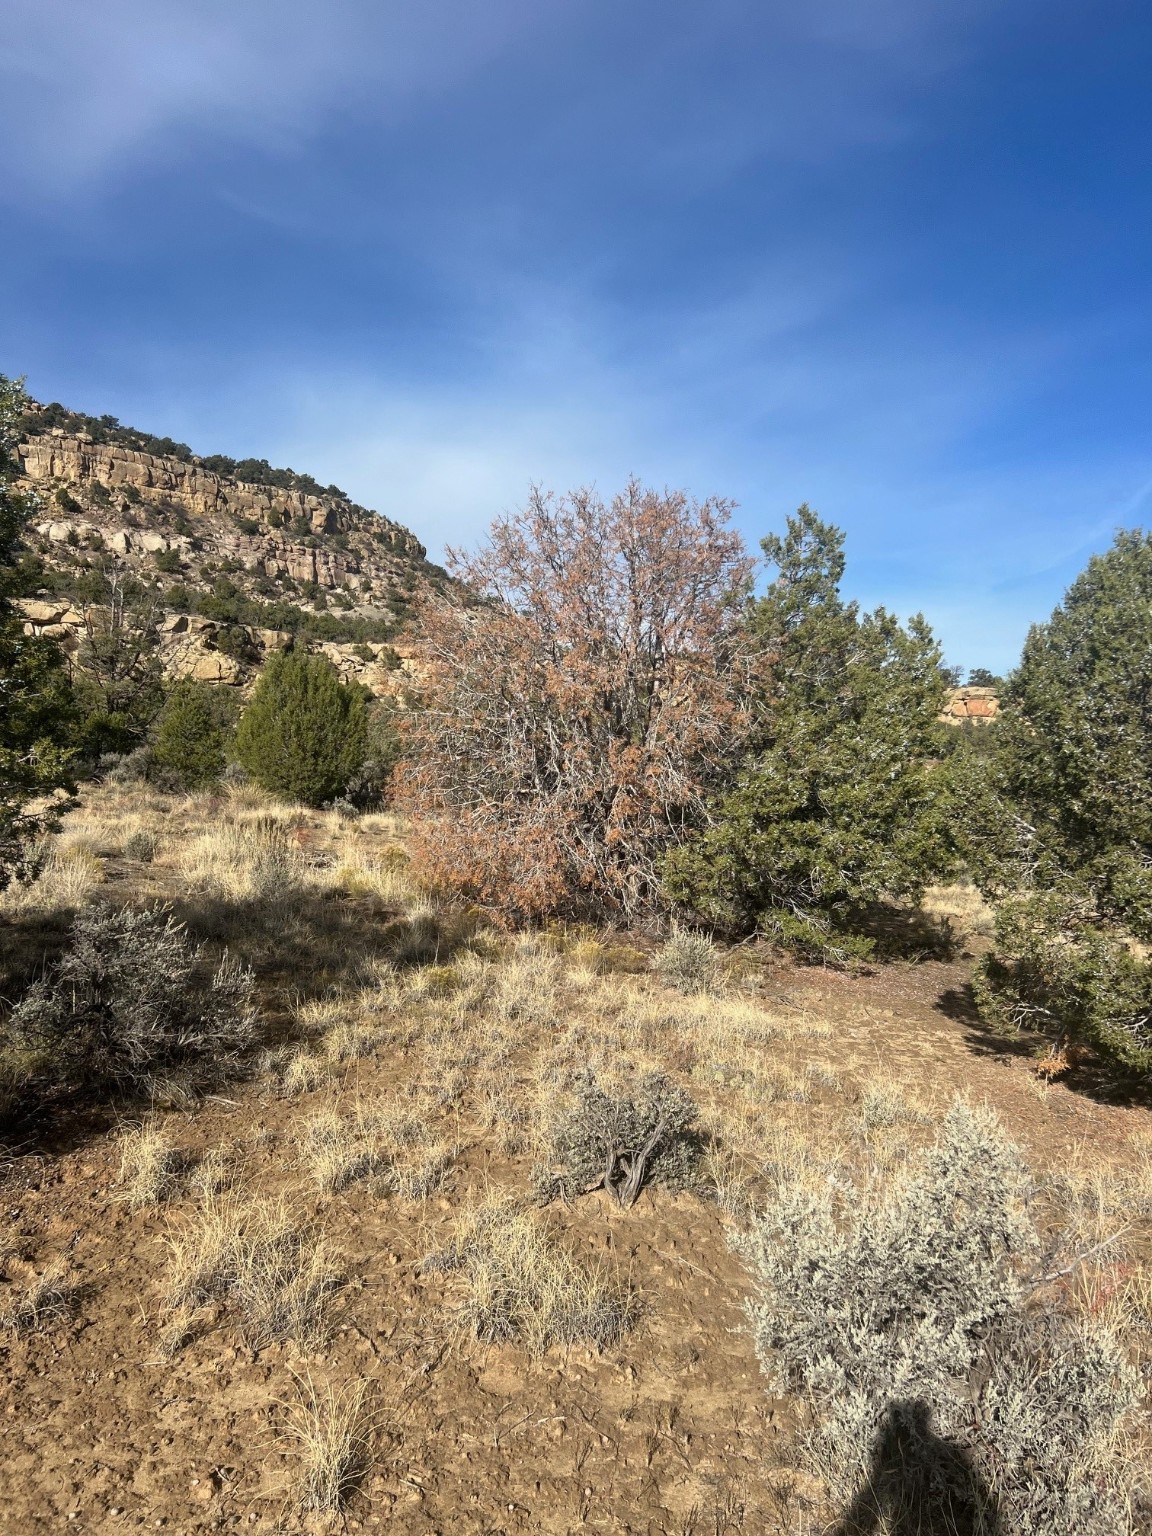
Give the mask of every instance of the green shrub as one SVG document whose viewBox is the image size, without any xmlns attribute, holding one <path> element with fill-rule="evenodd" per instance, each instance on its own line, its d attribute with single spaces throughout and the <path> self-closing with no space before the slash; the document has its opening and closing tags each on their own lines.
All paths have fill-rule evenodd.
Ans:
<svg viewBox="0 0 1152 1536">
<path fill-rule="evenodd" d="M 1138 958 L 1123 935 L 1095 923 L 1091 902 L 1059 891 L 1006 899 L 997 910 L 995 950 L 980 961 L 973 978 L 973 990 L 981 1016 L 1003 1033 L 1037 1032 L 1050 1038 L 1057 1052 L 1070 1043 L 1088 1043 L 1125 1066 L 1146 1071 L 1152 1068 L 1152 963 Z"/>
<path fill-rule="evenodd" d="M 360 686 L 342 683 L 334 667 L 323 657 L 293 652 L 271 658 L 239 723 L 235 742 L 238 759 L 260 785 L 273 792 L 317 807 L 341 795 L 364 766 L 368 734 L 368 692 Z"/>
<path fill-rule="evenodd" d="M 387 699 L 376 699 L 368 706 L 365 756 L 362 765 L 348 783 L 347 793 L 350 803 L 359 810 L 374 810 L 387 802 L 395 769 L 402 755 L 403 743 L 395 724 L 395 706 Z"/>
<path fill-rule="evenodd" d="M 22 561 L 17 550 L 30 506 L 13 485 L 20 466 L 14 451 L 19 438 L 19 423 L 30 404 L 20 384 L 0 374 L 0 889 L 23 872 L 24 852 L 46 831 L 53 829 L 73 787 L 72 779 L 73 745 L 78 722 L 75 700 L 57 646 L 50 640 L 25 637 L 22 618 L 14 609 L 10 599 L 31 589 L 24 583 L 37 568 Z"/>
<path fill-rule="evenodd" d="M 171 688 L 159 718 L 151 751 L 151 765 L 176 781 L 179 787 L 187 789 L 200 788 L 218 780 L 225 766 L 224 732 L 207 691 L 209 685 L 183 680 Z"/>
<path fill-rule="evenodd" d="M 125 840 L 122 851 L 125 857 L 149 864 L 154 859 L 158 844 L 157 838 L 154 834 L 143 829 L 138 829 Z"/>
<path fill-rule="evenodd" d="M 819 1185 L 803 1175 L 782 1178 L 764 1214 L 740 1242 L 759 1289 L 750 1309 L 759 1357 L 774 1390 L 802 1393 L 813 1410 L 800 1439 L 805 1462 L 838 1503 L 853 1498 L 851 1514 L 839 1529 L 949 1530 L 1035 1536 L 1119 1533 L 1130 1529 L 1115 1440 L 1120 1421 L 1136 1400 L 1136 1382 L 1109 1336 L 1039 1307 L 1030 1284 L 1040 1244 L 1029 1210 L 1030 1181 L 1023 1161 L 991 1115 L 956 1102 L 934 1142 L 896 1183 L 858 1186 L 840 1171 Z"/>
<path fill-rule="evenodd" d="M 1152 942 L 1152 711 L 1149 707 L 1149 657 L 1152 653 L 1152 533 L 1121 531 L 1110 550 L 1092 559 L 1046 623 L 1034 626 L 1003 698 L 1003 717 L 980 744 L 954 756 L 964 775 L 956 791 L 963 852 L 985 895 L 1005 900 L 997 925 L 996 953 L 983 962 L 976 979 L 977 1000 L 986 1018 L 997 1028 L 1037 1028 L 1060 1043 L 1082 1040 L 1128 1067 L 1152 1068 L 1152 967 L 1137 958 L 1131 941 Z"/>
<path fill-rule="evenodd" d="M 66 1085 L 146 1091 L 159 1082 L 174 1080 L 194 1088 L 216 1081 L 255 1040 L 258 1022 L 253 1003 L 253 974 L 226 957 L 213 972 L 206 968 L 201 950 L 189 941 L 183 928 L 166 910 L 123 910 L 89 909 L 76 918 L 67 952 L 47 977 L 33 984 L 10 1015 L 4 1033 L 4 1050 L 25 1063 L 27 1073 Z"/>
<path fill-rule="evenodd" d="M 664 888 L 675 903 L 730 931 L 767 935 L 807 959 L 847 964 L 868 954 L 872 945 L 853 926 L 854 909 L 891 896 L 916 896 L 949 864 L 948 820 L 937 718 L 944 698 L 939 651 L 922 617 L 902 626 L 882 608 L 867 614 L 842 598 L 843 535 L 804 506 L 789 520 L 786 535 L 763 540 L 764 553 L 779 572 L 764 597 L 750 607 L 747 621 L 751 651 L 760 659 L 746 696 L 751 720 L 747 750 L 719 795 L 699 836 L 664 860 Z"/>
<path fill-rule="evenodd" d="M 162 549 L 156 551 L 152 557 L 157 570 L 165 574 L 177 574 L 181 572 L 184 563 L 181 555 L 178 550 L 170 549 Z"/>
</svg>

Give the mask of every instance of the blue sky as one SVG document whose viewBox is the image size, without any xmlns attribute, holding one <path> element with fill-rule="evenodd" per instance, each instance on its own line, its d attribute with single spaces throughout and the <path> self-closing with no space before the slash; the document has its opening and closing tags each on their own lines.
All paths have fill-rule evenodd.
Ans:
<svg viewBox="0 0 1152 1536">
<path fill-rule="evenodd" d="M 1010 667 L 1025 633 L 1118 525 L 1152 525 L 1152 112 L 1152 18 L 1139 3 L 1018 0 L 531 0 L 166 0 L 1 0 L 0 371 L 26 374 L 33 393 L 236 456 L 254 454 L 309 471 L 411 526 L 433 550 L 478 539 L 492 514 L 521 503 L 529 484 L 617 486 L 628 474 L 738 500 L 740 527 L 753 542 L 803 499 L 848 531 L 848 589 L 866 603 L 926 613 L 956 664 Z"/>
</svg>

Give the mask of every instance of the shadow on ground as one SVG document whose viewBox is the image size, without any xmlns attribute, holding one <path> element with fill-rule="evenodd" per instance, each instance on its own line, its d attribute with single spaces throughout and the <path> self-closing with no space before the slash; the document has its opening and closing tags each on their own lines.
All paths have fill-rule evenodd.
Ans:
<svg viewBox="0 0 1152 1536">
<path fill-rule="evenodd" d="M 1037 1034 L 1005 1035 L 989 1027 L 979 1014 L 970 983 L 948 988 L 937 997 L 934 1007 L 947 1018 L 965 1027 L 965 1043 L 975 1055 L 1003 1060 L 1035 1060 L 1043 1055 L 1049 1043 L 1045 1037 Z M 1102 1104 L 1127 1107 L 1152 1105 L 1152 1091 L 1147 1083 L 1084 1049 L 1074 1056 L 1069 1067 L 1059 1078 L 1061 1085 L 1071 1091 Z"/>
</svg>

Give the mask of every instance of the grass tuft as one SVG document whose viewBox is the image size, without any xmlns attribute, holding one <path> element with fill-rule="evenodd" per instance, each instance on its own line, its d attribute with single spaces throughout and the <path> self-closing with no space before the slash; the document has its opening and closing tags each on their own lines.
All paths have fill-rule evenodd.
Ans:
<svg viewBox="0 0 1152 1536">
<path fill-rule="evenodd" d="M 360 1378 L 335 1389 L 330 1383 L 319 1387 L 310 1376 L 297 1377 L 299 1397 L 286 1416 L 285 1431 L 300 1447 L 302 1463 L 299 1475 L 299 1502 L 302 1509 L 322 1513 L 338 1513 L 361 1484 L 370 1465 L 375 1423 L 370 1407 L 371 1389 L 368 1382 Z"/>
</svg>

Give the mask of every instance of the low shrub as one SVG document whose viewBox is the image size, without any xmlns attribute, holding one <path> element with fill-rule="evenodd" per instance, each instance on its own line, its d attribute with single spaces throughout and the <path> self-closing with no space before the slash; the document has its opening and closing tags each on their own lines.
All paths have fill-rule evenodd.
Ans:
<svg viewBox="0 0 1152 1536">
<path fill-rule="evenodd" d="M 723 980 L 723 972 L 715 945 L 707 936 L 684 929 L 676 929 L 659 950 L 654 961 L 654 968 L 663 982 L 687 994 L 717 992 Z"/>
<path fill-rule="evenodd" d="M 660 1072 L 643 1076 L 632 1094 L 605 1090 L 591 1070 L 578 1079 L 574 1102 L 557 1127 L 553 1138 L 551 1166 L 537 1171 L 537 1184 L 542 1198 L 558 1193 L 565 1198 L 602 1187 L 623 1207 L 632 1207 L 644 1186 L 654 1182 L 678 1185 L 690 1180 L 700 1156 L 700 1144 L 692 1129 L 698 1113 L 695 1103 Z"/>
<path fill-rule="evenodd" d="M 75 920 L 68 951 L 47 977 L 33 984 L 7 1020 L 5 1044 L 36 1059 L 42 1073 L 60 1083 L 143 1091 L 168 1078 L 195 1088 L 218 1079 L 257 1038 L 253 974 L 226 956 L 214 972 L 206 969 L 201 949 L 190 942 L 183 927 L 164 909 L 138 910 L 88 909 Z"/>
<path fill-rule="evenodd" d="M 812 1409 L 801 1443 L 805 1462 L 838 1503 L 856 1496 L 842 1530 L 875 1529 L 882 1516 L 899 1529 L 931 1529 L 945 1507 L 956 1532 L 1009 1531 L 1018 1536 L 1126 1531 L 1119 1467 L 1109 1451 L 1120 1421 L 1134 1399 L 1133 1382 L 1114 1343 L 1038 1306 L 1032 1280 L 1040 1242 L 1030 1213 L 1030 1182 L 1023 1161 L 991 1115 L 956 1102 L 934 1142 L 893 1186 L 783 1172 L 769 1207 L 739 1243 L 760 1290 L 750 1309 L 758 1355 L 775 1391 L 800 1392 Z"/>
<path fill-rule="evenodd" d="M 225 737 L 220 718 L 221 711 L 208 691 L 209 685 L 185 679 L 176 683 L 169 692 L 158 720 L 152 745 L 150 771 L 171 780 L 175 788 L 187 790 L 200 789 L 218 780 L 225 766 Z"/>
<path fill-rule="evenodd" d="M 292 652 L 276 655 L 268 663 L 239 722 L 235 742 L 237 758 L 257 782 L 271 792 L 316 807 L 344 794 L 365 763 L 368 744 L 368 691 L 361 686 L 342 683 L 333 665 L 323 656 Z"/>
<path fill-rule="evenodd" d="M 150 863 L 155 856 L 158 841 L 155 835 L 143 829 L 132 832 L 125 840 L 122 851 L 125 857 L 141 862 Z"/>
<path fill-rule="evenodd" d="M 133 1206 L 157 1205 L 172 1193 L 186 1161 L 185 1155 L 174 1145 L 160 1124 L 146 1122 L 142 1125 L 125 1127 L 120 1136 L 120 1181 L 125 1199 Z"/>
<path fill-rule="evenodd" d="M 64 1260 L 58 1258 L 49 1263 L 40 1273 L 32 1276 L 22 1285 L 13 1287 L 7 1302 L 0 1310 L 0 1327 L 19 1335 L 35 1331 L 48 1324 L 64 1321 L 72 1314 L 79 1299 L 80 1287 L 70 1275 Z"/>
<path fill-rule="evenodd" d="M 371 1385 L 364 1379 L 354 1379 L 338 1389 L 328 1385 L 319 1389 L 309 1376 L 298 1380 L 299 1398 L 286 1415 L 285 1432 L 299 1444 L 302 1463 L 299 1475 L 299 1503 L 304 1510 L 331 1513 L 340 1511 L 362 1481 L 369 1466 L 375 1424 L 370 1405 Z"/>
</svg>

